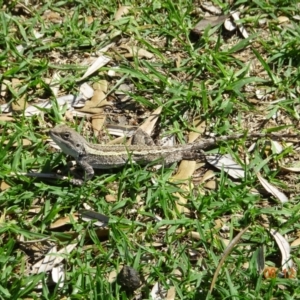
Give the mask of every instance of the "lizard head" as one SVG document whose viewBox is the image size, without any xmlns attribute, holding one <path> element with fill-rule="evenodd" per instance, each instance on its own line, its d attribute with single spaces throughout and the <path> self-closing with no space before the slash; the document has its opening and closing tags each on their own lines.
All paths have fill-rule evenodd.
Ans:
<svg viewBox="0 0 300 300">
<path fill-rule="evenodd" d="M 78 133 L 76 131 L 65 125 L 59 125 L 54 128 L 50 130 L 49 134 L 52 139 L 62 150 L 65 154 L 70 155 L 76 159 L 81 155 L 85 153 L 85 150 L 84 145 L 87 143 L 85 139 Z"/>
</svg>

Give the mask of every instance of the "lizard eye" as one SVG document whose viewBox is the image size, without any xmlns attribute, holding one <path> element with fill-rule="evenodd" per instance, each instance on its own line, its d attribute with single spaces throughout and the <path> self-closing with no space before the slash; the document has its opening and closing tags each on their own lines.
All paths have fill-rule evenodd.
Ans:
<svg viewBox="0 0 300 300">
<path fill-rule="evenodd" d="M 64 138 L 67 139 L 69 139 L 70 135 L 70 133 L 69 132 L 65 132 L 64 134 Z"/>
</svg>

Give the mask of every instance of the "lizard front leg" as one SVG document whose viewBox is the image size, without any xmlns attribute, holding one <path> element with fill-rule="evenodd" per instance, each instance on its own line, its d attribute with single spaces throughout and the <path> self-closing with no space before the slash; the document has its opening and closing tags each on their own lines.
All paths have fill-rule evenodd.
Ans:
<svg viewBox="0 0 300 300">
<path fill-rule="evenodd" d="M 84 155 L 83 157 L 78 156 L 80 157 L 77 160 L 78 165 L 83 169 L 84 173 L 84 179 L 72 179 L 71 182 L 75 185 L 83 185 L 83 183 L 91 179 L 94 175 L 94 170 L 92 166 L 84 159 Z"/>
</svg>

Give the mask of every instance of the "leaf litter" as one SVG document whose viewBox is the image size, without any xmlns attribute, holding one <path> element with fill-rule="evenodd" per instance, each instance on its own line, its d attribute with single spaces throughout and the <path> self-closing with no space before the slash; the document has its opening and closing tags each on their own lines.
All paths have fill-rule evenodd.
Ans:
<svg viewBox="0 0 300 300">
<path fill-rule="evenodd" d="M 90 86 L 91 82 L 82 82 L 88 79 L 112 61 L 110 57 L 99 53 L 98 59 L 94 57 L 84 75 L 76 81 L 82 83 L 79 87 L 80 94 L 60 96 L 55 100 L 61 108 L 65 106 L 76 116 L 79 107 L 84 108 L 81 118 L 100 120 L 92 122 L 88 127 L 93 128 L 96 136 L 100 135 L 107 119 L 98 117 L 106 111 L 98 104 L 106 100 L 105 105 L 111 105 L 111 112 L 118 114 L 118 110 L 107 93 L 107 87 L 93 99 L 98 90 Z M 56 246 L 50 249 L 43 259 L 32 265 L 32 273 L 38 273 L 52 271 L 53 282 L 63 284 L 65 276 L 63 266 L 61 262 L 69 257 L 72 250 L 77 247 L 77 243 L 71 244 L 57 251 Z M 237 180 L 245 177 L 244 169 L 228 155 L 218 156 L 207 156 L 207 162 L 217 169 L 222 170 L 227 174 Z M 185 180 L 181 185 L 181 190 L 189 193 L 194 184 L 193 175 L 197 167 L 196 162 L 182 162 L 171 180 Z M 203 6 L 207 10 L 220 16 L 207 16 L 192 29 L 198 33 L 203 31 L 208 26 L 216 26 L 227 20 L 230 15 L 220 15 L 219 9 Z M 290 249 L 287 241 L 276 231 L 271 228 L 270 233 L 274 237 L 282 255 L 282 267 L 283 271 L 293 267 L 290 257 Z M 125 56 L 127 58 L 152 59 L 156 57 L 152 53 L 128 42 L 119 47 L 120 54 L 123 49 L 128 50 L 129 55 Z M 48 99 L 26 108 L 24 114 L 29 117 L 42 114 L 43 110 L 51 108 L 54 102 Z M 268 182 L 258 173 L 257 178 L 265 189 L 282 203 L 287 203 L 288 197 Z M 184 193 L 173 193 L 176 198 L 177 211 L 190 215 L 192 213 L 188 207 L 188 200 Z M 166 297 L 171 299 L 175 298 L 175 291 L 173 286 L 168 292 L 155 282 L 151 291 L 154 298 Z M 157 124 L 159 115 L 164 107 L 160 106 L 158 111 L 154 112 L 155 117 L 151 116 L 151 121 L 139 127 L 151 134 Z M 139 107 L 142 118 L 135 114 L 128 116 L 128 123 L 136 125 L 145 120 L 147 113 L 143 107 Z M 61 79 L 60 74 L 54 73 L 50 84 L 52 91 L 55 96 L 59 95 L 61 87 L 58 83 Z M 43 16 L 46 21 L 56 23 L 62 23 L 62 18 L 60 14 L 51 12 Z M 262 97 L 258 91 L 253 91 L 250 83 L 246 88 L 253 92 L 253 97 L 266 101 L 260 104 L 260 109 L 264 110 L 268 99 L 266 94 Z M 130 11 L 130 7 L 121 7 L 115 16 L 115 20 L 119 20 Z M 244 120 L 245 128 L 259 128 L 259 121 L 247 123 L 247 118 L 251 119 L 249 113 Z M 246 30 L 240 22 L 232 23 L 232 26 L 237 26 L 245 39 L 249 36 Z M 112 66 L 105 74 L 118 78 L 118 65 Z M 211 285 L 212 292 L 219 270 L 225 260 L 221 260 Z M 190 232 L 190 239 L 200 239 L 200 232 Z M 1 107 L 2 113 L 12 109 L 5 103 Z M 88 217 L 81 211 L 85 216 L 82 220 L 87 221 L 97 219 L 94 215 Z M 17 105 L 22 107 L 22 111 L 26 107 L 25 103 L 21 97 Z M 201 123 L 201 127 L 197 128 L 201 133 L 210 129 Z M 195 140 L 199 134 L 190 133 L 189 142 Z M 66 225 L 69 218 L 59 220 L 57 224 Z M 288 117 L 279 115 L 278 119 L 284 124 Z M 231 14 L 232 19 L 239 21 L 239 14 Z M 296 172 L 297 168 L 281 168 L 286 171 Z M 226 251 L 237 244 L 238 240 L 234 238 L 234 243 L 229 245 Z M 284 23 L 289 21 L 279 16 L 278 23 Z M 109 51 L 116 43 L 111 43 L 103 52 Z M 247 228 L 246 226 L 236 237 L 240 238 Z M 108 217 L 102 215 L 100 219 L 105 219 L 107 224 Z M 263 73 L 263 70 L 255 69 L 256 73 Z M 131 103 L 132 99 L 127 98 L 125 102 Z M 112 90 L 112 94 L 117 97 L 117 93 Z M 111 82 L 106 81 L 105 85 L 109 86 Z M 4 116 L 12 115 L 11 111 Z M 178 59 L 177 66 L 182 62 Z M 275 147 L 280 149 L 280 144 Z M 156 243 L 162 246 L 163 243 Z M 225 259 L 228 254 L 224 255 Z"/>
</svg>

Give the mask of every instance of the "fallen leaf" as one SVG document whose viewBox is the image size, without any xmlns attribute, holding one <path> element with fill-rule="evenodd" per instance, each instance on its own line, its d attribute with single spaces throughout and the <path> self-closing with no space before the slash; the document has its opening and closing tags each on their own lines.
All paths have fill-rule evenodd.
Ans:
<svg viewBox="0 0 300 300">
<path fill-rule="evenodd" d="M 261 184 L 267 192 L 268 192 L 278 199 L 281 203 L 285 203 L 288 202 L 288 198 L 286 197 L 284 193 L 280 192 L 276 187 L 272 185 L 265 179 L 259 174 L 261 173 L 258 173 L 256 174 Z"/>
<path fill-rule="evenodd" d="M 51 22 L 56 24 L 60 24 L 62 23 L 62 19 L 59 13 L 52 11 L 46 10 L 43 15 L 43 19 Z"/>
<path fill-rule="evenodd" d="M 290 251 L 290 246 L 286 239 L 277 231 L 273 229 L 270 229 L 269 231 L 274 238 L 280 250 L 281 254 L 281 267 L 284 272 L 284 270 L 288 270 L 291 268 L 293 268 L 294 264 L 291 258 Z"/>
<path fill-rule="evenodd" d="M 214 171 L 210 170 L 208 170 L 203 176 L 200 181 L 200 183 L 203 183 L 209 180 L 214 177 L 216 176 L 214 175 L 216 175 Z"/>
<path fill-rule="evenodd" d="M 100 114 L 102 115 L 95 115 L 92 117 L 92 121 L 91 121 L 94 134 L 96 135 L 94 136 L 98 136 L 99 133 L 103 128 L 106 121 L 106 115 Z"/>
<path fill-rule="evenodd" d="M 298 238 L 291 243 L 291 247 L 296 247 L 300 245 L 300 238 Z"/>
<path fill-rule="evenodd" d="M 154 54 L 144 49 L 136 47 L 137 46 L 122 46 L 122 48 L 127 49 L 129 53 L 130 54 L 124 54 L 124 57 L 129 58 L 134 57 L 145 58 L 150 59 L 154 57 Z"/>
<path fill-rule="evenodd" d="M 77 214 L 73 214 L 70 216 L 71 215 L 64 217 L 62 217 L 58 219 L 54 222 L 50 224 L 50 229 L 53 229 L 61 227 L 72 223 L 70 222 L 73 220 L 77 221 L 78 219 L 78 218 Z"/>
<path fill-rule="evenodd" d="M 204 187 L 209 189 L 211 190 L 215 190 L 217 186 L 216 182 L 215 180 L 211 180 L 209 181 L 206 183 L 205 183 Z"/>
<path fill-rule="evenodd" d="M 116 196 L 109 194 L 105 196 L 106 203 L 107 202 L 116 202 L 117 200 Z"/>
<path fill-rule="evenodd" d="M 228 13 L 227 15 L 219 16 L 215 16 L 205 17 L 199 22 L 198 22 L 192 30 L 194 32 L 198 34 L 202 34 L 200 33 L 205 30 L 207 26 L 213 27 L 217 25 L 221 24 L 230 16 Z"/>
<path fill-rule="evenodd" d="M 236 24 L 240 32 L 245 39 L 249 37 L 249 35 L 242 23 L 238 22 L 236 22 Z M 232 18 L 236 21 L 240 20 L 240 16 L 239 18 L 240 12 L 236 11 L 235 12 L 231 14 Z"/>
<path fill-rule="evenodd" d="M 26 139 L 22 139 L 21 142 L 22 142 L 22 146 L 28 146 L 32 145 L 32 142 L 30 140 Z M 14 147 L 16 147 L 20 145 L 18 144 L 20 143 L 16 142 L 11 145 Z M 7 140 L 2 143 L 5 145 L 6 145 L 10 142 Z"/>
<path fill-rule="evenodd" d="M 108 84 L 107 80 L 99 80 L 99 81 L 94 83 L 93 86 L 93 88 L 95 91 L 98 90 L 102 91 L 103 93 L 107 93 L 108 89 Z"/>
<path fill-rule="evenodd" d="M 215 6 L 210 2 L 202 2 L 201 5 L 202 8 L 209 12 L 213 14 L 220 15 L 222 12 L 223 11 L 219 8 Z"/>
<path fill-rule="evenodd" d="M 98 57 L 87 70 L 82 77 L 78 80 L 76 81 L 81 81 L 89 76 L 95 72 L 99 69 L 107 64 L 111 59 L 108 57 L 104 55 L 102 55 Z"/>
<path fill-rule="evenodd" d="M 53 282 L 58 283 L 59 283 L 59 287 L 63 287 L 64 285 L 65 275 L 64 266 L 62 264 L 58 264 L 60 265 L 53 267 L 51 274 Z"/>
<path fill-rule="evenodd" d="M 0 188 L 1 192 L 2 191 L 9 189 L 11 186 L 6 183 L 5 181 L 1 181 Z"/>
<path fill-rule="evenodd" d="M 59 83 L 61 79 L 60 75 L 59 75 L 56 71 L 53 75 L 51 80 L 49 84 L 50 88 L 51 89 L 54 96 L 57 96 L 59 92 Z"/>
<path fill-rule="evenodd" d="M 47 272 L 51 270 L 57 265 L 61 263 L 71 252 L 77 245 L 78 241 L 76 243 L 70 244 L 58 251 L 57 250 L 56 246 L 52 247 L 49 251 L 45 256 L 45 257 L 32 266 L 30 273 L 31 274 L 38 274 L 43 272 Z M 77 239 L 80 240 L 80 234 Z"/>
<path fill-rule="evenodd" d="M 124 15 L 128 14 L 131 8 L 131 6 L 120 6 L 115 15 L 115 20 L 117 20 L 121 19 Z"/>
<path fill-rule="evenodd" d="M 112 283 L 116 281 L 118 273 L 116 270 L 113 270 L 109 273 L 108 278 L 109 279 L 107 279 L 109 283 Z"/>
<path fill-rule="evenodd" d="M 210 164 L 216 168 L 220 170 L 224 170 L 228 175 L 236 179 L 243 178 L 245 177 L 245 173 L 243 167 L 236 163 L 231 156 L 232 155 L 227 154 L 225 155 L 206 155 L 206 161 Z"/>
<path fill-rule="evenodd" d="M 174 286 L 171 286 L 167 292 L 167 294 L 165 298 L 165 300 L 174 300 L 176 296 L 176 290 Z"/>
<path fill-rule="evenodd" d="M 280 169 L 283 171 L 293 172 L 297 173 L 300 172 L 300 167 L 290 167 L 280 166 Z"/>
<path fill-rule="evenodd" d="M 289 21 L 289 18 L 285 16 L 279 16 L 277 19 L 280 25 L 281 24 Z"/>
<path fill-rule="evenodd" d="M 236 28 L 235 22 L 234 24 L 230 19 L 226 19 L 224 23 L 224 26 L 226 30 L 230 31 L 230 32 L 235 30 Z"/>
<path fill-rule="evenodd" d="M 93 97 L 94 93 L 94 89 L 87 83 L 83 83 L 82 85 L 81 83 L 79 90 L 81 95 L 83 95 L 85 99 L 89 99 Z"/>
</svg>

